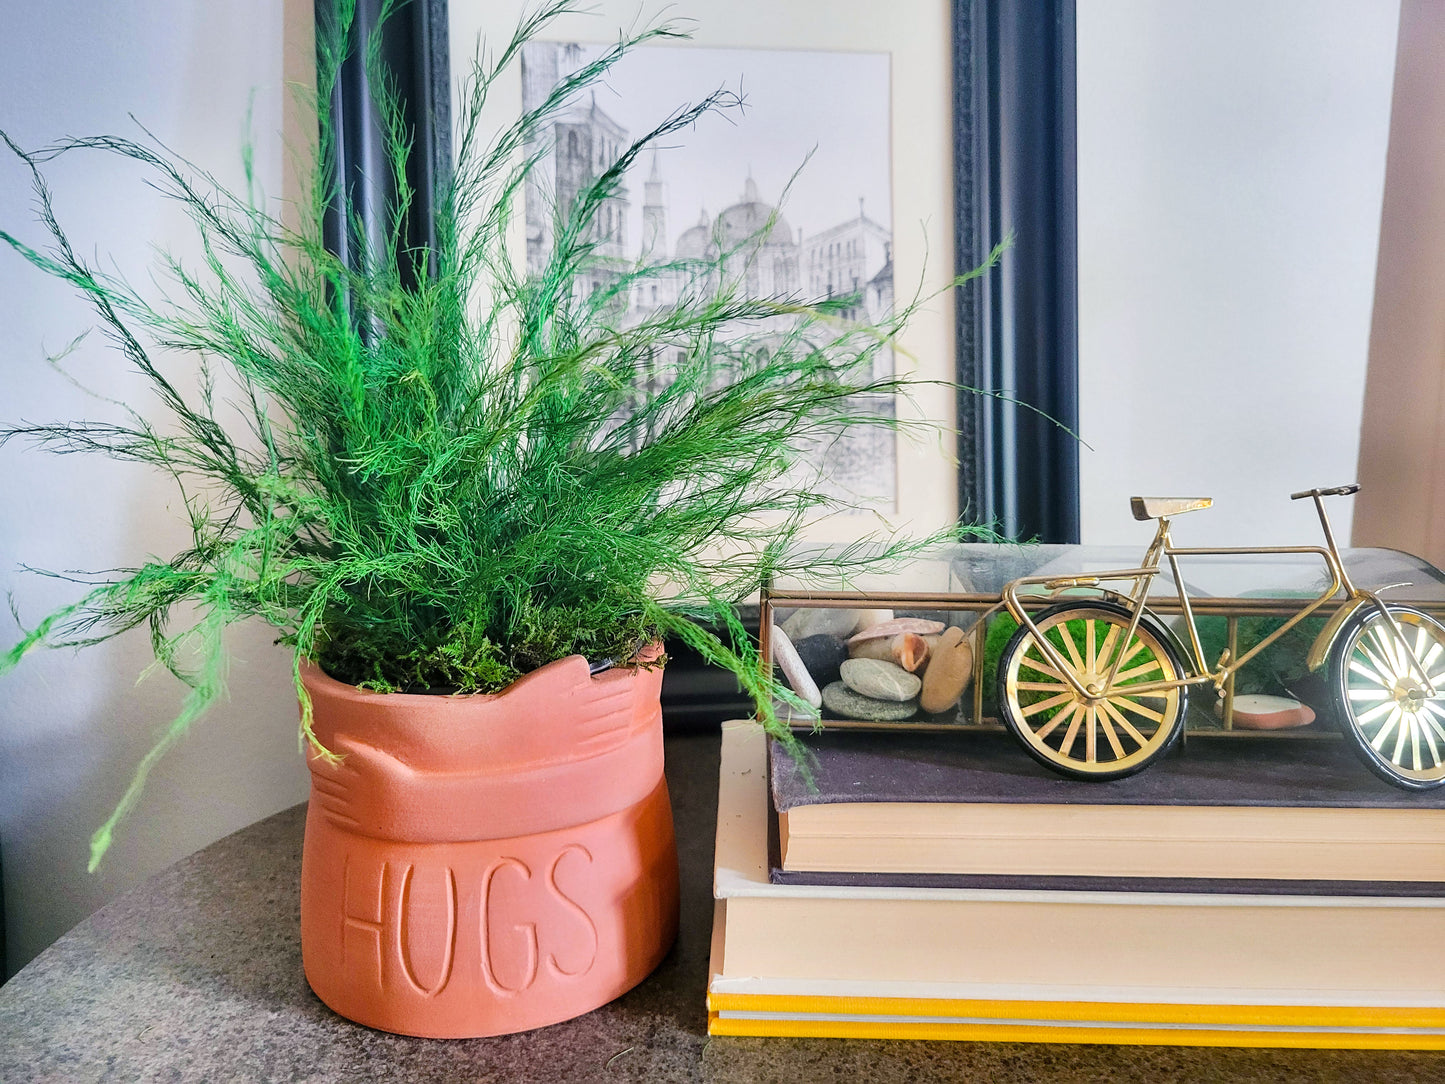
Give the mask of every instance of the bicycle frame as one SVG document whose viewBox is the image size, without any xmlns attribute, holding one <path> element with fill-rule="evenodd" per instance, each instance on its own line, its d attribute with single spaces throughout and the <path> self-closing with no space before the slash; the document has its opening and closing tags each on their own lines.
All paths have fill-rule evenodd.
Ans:
<svg viewBox="0 0 1445 1084">
<path fill-rule="evenodd" d="M 1190 672 L 1177 679 L 1132 684 L 1127 687 L 1132 695 L 1210 683 L 1220 692 L 1235 673 L 1312 614 L 1342 593 L 1341 603 L 1312 646 L 1308 656 L 1310 669 L 1318 669 L 1345 620 L 1362 605 L 1372 603 L 1377 607 L 1431 696 L 1435 695 L 1423 668 L 1388 609 L 1375 593 L 1355 587 L 1345 572 L 1319 490 L 1296 495 L 1313 496 L 1326 540 L 1326 547 L 1264 547 L 1178 548 L 1172 544 L 1169 518 L 1159 517 L 1156 532 L 1139 567 L 1060 577 L 1024 577 L 1010 582 L 1003 591 L 1004 605 L 1019 624 L 1029 629 L 1048 662 L 1078 695 L 1085 698 L 1103 696 L 1114 689 L 1127 653 L 1120 650 L 1103 679 L 1086 686 L 1034 623 L 1018 591 L 1022 587 L 1041 584 L 1052 593 L 1037 601 L 1055 601 L 1065 589 L 1093 588 L 1120 599 L 1130 612 L 1130 622 L 1122 640 L 1126 646 L 1133 639 L 1147 606 L 1148 588 L 1161 571 L 1161 561 L 1167 559 L 1189 635 Z M 1213 668 L 1206 662 L 1189 594 L 1179 568 L 1179 558 L 1312 553 L 1322 559 L 1330 576 L 1330 586 L 1248 651 L 1234 658 L 1228 646 Z M 1105 589 L 1100 584 L 1132 580 L 1132 586 L 1127 593 Z"/>
</svg>

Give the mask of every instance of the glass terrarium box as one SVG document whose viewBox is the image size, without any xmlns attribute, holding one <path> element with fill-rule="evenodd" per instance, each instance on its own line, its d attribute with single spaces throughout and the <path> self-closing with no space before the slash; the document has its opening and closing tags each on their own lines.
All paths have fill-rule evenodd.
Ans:
<svg viewBox="0 0 1445 1084">
<path fill-rule="evenodd" d="M 1056 716 L 1059 734 L 1067 732 L 1068 710 L 1097 707 L 1101 743 L 1150 729 L 1173 688 L 1184 727 L 1191 733 L 1313 735 L 1335 733 L 1342 698 L 1385 696 L 1389 690 L 1332 688 L 1331 668 L 1386 672 L 1391 650 L 1362 639 L 1358 656 L 1328 654 L 1350 624 L 1373 611 L 1365 594 L 1386 602 L 1413 623 L 1412 610 L 1424 616 L 1421 625 L 1394 623 L 1410 643 L 1420 645 L 1420 679 L 1438 676 L 1445 695 L 1445 647 L 1434 651 L 1445 614 L 1445 574 L 1417 557 L 1384 548 L 1339 550 L 1344 585 L 1336 584 L 1326 551 L 1192 553 L 1181 550 L 1147 576 L 1100 577 L 1099 571 L 1138 573 L 1141 559 L 1137 547 L 958 544 L 905 563 L 892 572 L 838 583 L 778 579 L 761 592 L 760 625 L 762 654 L 797 700 L 773 705 L 794 728 L 891 728 L 951 730 L 1000 727 L 1008 711 L 1033 725 Z M 1132 683 L 1143 692 L 1124 691 L 1111 705 L 1087 694 L 1095 685 Z M 1052 648 L 1029 649 L 1030 630 L 1020 628 L 1010 598 Z M 1432 743 L 1430 703 L 1420 709 L 1422 734 Z M 1445 758 L 1445 712 L 1441 710 L 1439 750 Z M 1065 687 L 1065 669 L 1080 684 Z"/>
</svg>

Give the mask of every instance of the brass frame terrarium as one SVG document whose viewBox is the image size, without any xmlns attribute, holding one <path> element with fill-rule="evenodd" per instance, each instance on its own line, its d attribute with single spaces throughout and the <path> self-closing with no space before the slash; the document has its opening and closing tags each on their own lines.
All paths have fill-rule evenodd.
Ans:
<svg viewBox="0 0 1445 1084">
<path fill-rule="evenodd" d="M 1189 688 L 1214 687 L 1219 718 L 1194 710 L 1188 732 L 1237 736 L 1235 704 L 1239 675 L 1312 617 L 1323 623 L 1305 652 L 1304 669 L 1327 675 L 1327 687 L 1315 697 L 1325 722 L 1333 718 L 1372 772 L 1396 786 L 1425 790 L 1445 783 L 1445 574 L 1415 557 L 1389 550 L 1340 550 L 1333 536 L 1322 498 L 1354 493 L 1358 485 L 1294 493 L 1315 502 L 1324 534 L 1325 546 L 1185 548 L 1172 545 L 1170 517 L 1210 506 L 1209 498 L 1133 498 L 1135 519 L 1158 521 L 1154 538 L 1138 566 L 1124 566 L 1115 547 L 962 545 L 949 548 L 891 578 L 832 592 L 773 582 L 761 594 L 762 657 L 772 660 L 775 618 L 802 609 L 887 610 L 963 626 L 976 665 L 972 684 L 955 710 L 940 716 L 918 712 L 895 723 L 846 718 L 822 708 L 815 718 L 794 716 L 794 728 L 879 727 L 953 731 L 1006 726 L 1035 760 L 1064 775 L 1109 780 L 1141 770 L 1172 747 L 1185 730 Z M 990 629 L 1003 616 L 1018 624 L 992 673 L 982 672 L 990 660 Z M 1201 617 L 1223 623 L 1221 651 L 1212 666 L 1199 630 Z M 1257 618 L 1275 619 L 1273 628 L 1242 644 L 1241 624 Z M 1333 736 L 1326 726 L 1307 726 L 1289 736 Z M 1184 571 L 1204 576 L 1207 588 L 1186 581 Z M 985 694 L 996 679 L 996 702 L 989 711 Z"/>
</svg>

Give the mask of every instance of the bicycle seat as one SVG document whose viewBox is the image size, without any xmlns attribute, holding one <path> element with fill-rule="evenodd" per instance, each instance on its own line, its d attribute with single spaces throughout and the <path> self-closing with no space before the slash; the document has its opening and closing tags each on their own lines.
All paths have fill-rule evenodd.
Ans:
<svg viewBox="0 0 1445 1084">
<path fill-rule="evenodd" d="M 1134 518 L 1140 521 L 1165 518 L 1186 512 L 1212 507 L 1212 498 L 1142 497 L 1131 497 L 1131 507 Z"/>
</svg>

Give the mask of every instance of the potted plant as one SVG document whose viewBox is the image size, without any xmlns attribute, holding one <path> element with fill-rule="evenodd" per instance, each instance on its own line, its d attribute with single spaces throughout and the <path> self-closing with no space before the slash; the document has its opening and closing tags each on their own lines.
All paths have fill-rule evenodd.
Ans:
<svg viewBox="0 0 1445 1084">
<path fill-rule="evenodd" d="M 507 238 L 540 132 L 633 46 L 675 32 L 662 26 L 630 36 L 562 81 L 539 106 L 484 138 L 487 92 L 561 5 L 528 18 L 493 63 L 475 70 L 458 132 L 456 169 L 436 193 L 436 246 L 408 251 L 397 236 L 352 268 L 326 249 L 321 232 L 328 205 L 346 199 L 320 157 L 296 226 L 151 143 L 110 137 L 71 139 L 34 153 L 3 139 L 28 166 L 52 245 L 44 253 L 1 231 L 11 250 L 83 294 L 129 364 L 150 382 L 172 418 L 164 431 L 126 407 L 120 420 L 15 426 L 0 433 L 50 450 L 95 452 L 152 466 L 175 479 L 190 519 L 191 544 L 172 558 L 114 572 L 27 632 L 0 660 L 2 672 L 33 648 L 84 645 L 148 625 L 157 660 L 189 688 L 183 706 L 91 843 L 93 869 L 157 760 L 224 689 L 225 627 L 259 617 L 290 651 L 312 778 L 302 885 L 303 954 L 312 988 L 342 1014 L 383 1029 L 433 1036 L 490 1035 L 543 1025 L 593 1009 L 641 980 L 669 948 L 677 922 L 676 869 L 657 699 L 669 636 L 733 671 L 783 738 L 771 705 L 792 695 L 763 670 L 733 607 L 768 575 L 890 560 L 929 541 L 889 542 L 803 558 L 793 545 L 804 522 L 835 502 L 798 468 L 801 450 L 854 426 L 901 424 L 859 405 L 859 396 L 906 394 L 910 380 L 872 371 L 913 309 L 903 306 L 881 328 L 841 320 L 848 299 L 755 298 L 742 286 L 753 237 L 693 259 L 631 265 L 598 256 L 596 216 L 643 151 L 736 100 L 724 92 L 667 116 L 555 209 L 554 248 L 539 274 L 518 271 Z M 102 272 L 71 243 L 52 210 L 44 163 L 91 149 L 135 158 L 191 218 L 206 257 L 196 269 L 168 260 L 160 300 Z M 681 284 L 675 299 L 639 319 L 621 320 L 619 298 L 662 276 Z M 320 50 L 318 102 L 338 75 L 345 12 Z M 397 158 L 409 140 L 396 101 L 383 94 L 382 109 Z M 400 212 L 417 197 L 398 172 Z"/>
</svg>

